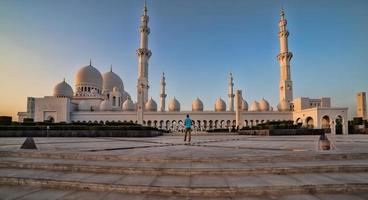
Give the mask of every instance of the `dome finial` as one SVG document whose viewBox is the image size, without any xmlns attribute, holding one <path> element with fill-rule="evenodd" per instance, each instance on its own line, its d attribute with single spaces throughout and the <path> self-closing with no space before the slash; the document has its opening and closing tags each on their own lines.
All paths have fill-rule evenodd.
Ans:
<svg viewBox="0 0 368 200">
<path fill-rule="evenodd" d="M 65 82 L 65 76 L 63 79 L 63 82 Z"/>
<path fill-rule="evenodd" d="M 89 66 L 93 66 L 91 64 L 92 62 L 90 57 L 90 61 Z"/>
<path fill-rule="evenodd" d="M 110 72 L 112 72 L 112 63 L 110 66 Z"/>
</svg>

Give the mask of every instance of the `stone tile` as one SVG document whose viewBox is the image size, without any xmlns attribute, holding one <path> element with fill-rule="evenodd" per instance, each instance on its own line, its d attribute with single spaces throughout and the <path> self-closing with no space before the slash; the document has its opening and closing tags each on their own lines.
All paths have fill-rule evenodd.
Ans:
<svg viewBox="0 0 368 200">
<path fill-rule="evenodd" d="M 60 200 L 79 200 L 83 199 L 94 200 L 100 200 L 105 199 L 105 197 L 110 193 L 105 192 L 101 192 L 83 191 L 71 191 L 70 193 L 66 194 L 66 195 L 61 197 Z"/>
<path fill-rule="evenodd" d="M 36 170 L 18 169 L 9 169 L 5 168 L 0 170 L 0 176 L 5 177 L 14 177 L 31 178 L 36 178 L 41 176 L 39 175 L 45 172 L 42 170 Z"/>
<path fill-rule="evenodd" d="M 162 196 L 150 195 L 146 195 L 144 198 L 144 200 L 186 200 L 190 199 L 192 200 L 192 198 L 183 197 L 177 196 Z"/>
<path fill-rule="evenodd" d="M 151 185 L 156 178 L 156 176 L 154 175 L 126 175 L 121 179 L 115 182 L 115 184 L 129 185 L 134 186 L 147 186 Z"/>
<path fill-rule="evenodd" d="M 296 185 L 301 185 L 301 182 L 293 177 L 292 176 L 284 175 L 279 175 L 267 174 L 266 174 L 259 175 L 260 178 L 267 183 L 269 183 L 266 185 L 276 185 L 280 186 L 289 185 L 295 186 Z"/>
<path fill-rule="evenodd" d="M 200 175 L 196 176 L 190 176 L 190 187 L 228 187 L 228 186 L 224 177 L 225 176 L 205 176 Z"/>
<path fill-rule="evenodd" d="M 94 175 L 93 173 L 82 173 L 72 172 L 74 173 L 66 172 L 61 172 L 59 176 L 55 177 L 52 177 L 56 180 L 67 181 L 81 181 L 81 180 Z"/>
<path fill-rule="evenodd" d="M 109 193 L 100 200 L 144 200 L 145 196 L 145 195 L 141 194 L 143 195 L 122 194 L 124 193 Z"/>
<path fill-rule="evenodd" d="M 320 198 L 318 198 L 314 195 L 304 194 L 297 194 L 293 195 L 277 196 L 269 196 L 269 198 L 277 200 L 320 200 Z"/>
<path fill-rule="evenodd" d="M 260 176 L 224 176 L 226 180 L 229 187 L 250 187 L 263 186 L 268 185 L 268 183 L 259 177 Z"/>
<path fill-rule="evenodd" d="M 51 189 L 43 189 L 29 194 L 19 199 L 20 200 L 44 200 L 57 199 L 61 198 L 61 199 L 66 195 L 72 192 L 73 191 L 67 191 Z"/>
<path fill-rule="evenodd" d="M 92 175 L 81 179 L 80 181 L 84 182 L 95 183 L 102 183 L 111 184 L 116 182 L 124 177 L 126 175 L 113 174 L 101 173 L 97 173 L 99 174 L 94 174 Z"/>
<path fill-rule="evenodd" d="M 364 198 L 362 198 L 352 194 L 316 194 L 315 196 L 322 200 L 367 200 Z"/>
<path fill-rule="evenodd" d="M 190 176 L 158 176 L 151 185 L 152 186 L 158 186 L 165 187 L 169 186 L 174 187 L 189 187 L 190 183 Z"/>
<path fill-rule="evenodd" d="M 34 187 L 26 186 L 7 186 L 1 185 L 0 188 L 0 195 L 2 200 L 10 200 L 17 199 L 32 193 L 33 193 L 43 189 Z"/>
<path fill-rule="evenodd" d="M 304 174 L 294 174 L 288 175 L 292 177 L 293 177 L 298 180 L 299 180 L 301 184 L 309 185 L 311 184 L 315 185 L 316 184 L 340 184 L 344 182 L 342 182 L 326 176 L 322 174 L 315 174 L 308 173 Z"/>
<path fill-rule="evenodd" d="M 270 200 L 270 198 L 265 196 L 253 197 L 243 196 L 245 197 L 236 197 L 230 199 L 232 200 Z"/>
</svg>

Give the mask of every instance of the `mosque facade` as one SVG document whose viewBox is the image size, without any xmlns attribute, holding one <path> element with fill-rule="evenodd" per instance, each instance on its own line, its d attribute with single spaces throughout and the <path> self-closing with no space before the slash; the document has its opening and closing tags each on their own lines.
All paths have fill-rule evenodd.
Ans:
<svg viewBox="0 0 368 200">
<path fill-rule="evenodd" d="M 280 11 L 279 30 L 280 52 L 277 56 L 280 66 L 279 101 L 277 108 L 271 107 L 268 101 L 264 99 L 258 101 L 254 100 L 249 104 L 242 95 L 242 91 L 237 91 L 237 95 L 234 94 L 234 81 L 231 72 L 228 78 L 228 98 L 226 103 L 221 97 L 214 102 L 213 110 L 204 110 L 204 104 L 197 96 L 192 103 L 192 111 L 182 111 L 180 101 L 174 97 L 170 99 L 166 105 L 166 88 L 165 73 L 162 74 L 160 85 L 159 105 L 153 98 L 148 98 L 149 90 L 148 72 L 149 68 L 149 59 L 152 54 L 148 47 L 148 41 L 150 32 L 148 10 L 145 4 L 139 30 L 140 36 L 140 44 L 137 50 L 138 62 L 137 96 L 134 100 L 125 89 L 122 79 L 111 70 L 103 74 L 90 63 L 76 72 L 74 89 L 64 80 L 55 86 L 53 95 L 39 98 L 27 97 L 27 111 L 18 113 L 20 123 L 26 118 L 31 118 L 36 122 L 48 121 L 57 122 L 92 122 L 96 123 L 117 122 L 132 122 L 174 131 L 181 129 L 186 113 L 192 117 L 194 129 L 202 131 L 219 128 L 227 128 L 235 126 L 252 126 L 270 121 L 292 121 L 305 127 L 314 128 L 331 128 L 331 133 L 336 133 L 337 123 L 341 128 L 341 133 L 347 134 L 347 107 L 332 107 L 330 97 L 314 99 L 306 97 L 293 98 L 293 86 L 291 77 L 290 64 L 293 55 L 288 48 L 288 40 L 289 32 L 286 27 L 287 23 L 284 10 Z"/>
</svg>

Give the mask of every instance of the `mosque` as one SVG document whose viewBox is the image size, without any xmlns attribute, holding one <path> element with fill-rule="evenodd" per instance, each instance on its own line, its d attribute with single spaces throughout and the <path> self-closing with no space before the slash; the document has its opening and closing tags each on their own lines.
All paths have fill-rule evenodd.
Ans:
<svg viewBox="0 0 368 200">
<path fill-rule="evenodd" d="M 191 111 L 182 111 L 179 100 L 175 98 L 170 99 L 166 108 L 165 74 L 161 76 L 159 106 L 153 98 L 148 98 L 149 86 L 148 71 L 149 59 L 152 54 L 148 47 L 148 37 L 150 33 L 148 12 L 146 4 L 141 17 L 140 36 L 140 46 L 137 50 L 138 62 L 137 99 L 133 99 L 125 89 L 122 79 L 111 70 L 101 75 L 98 69 L 93 66 L 91 62 L 76 73 L 74 89 L 64 80 L 55 86 L 53 95 L 39 98 L 27 97 L 27 112 L 19 112 L 18 116 L 21 123 L 25 118 L 31 118 L 36 122 L 48 121 L 55 122 L 91 122 L 98 123 L 127 121 L 174 131 L 181 129 L 186 113 L 192 117 L 194 129 L 202 131 L 218 128 L 228 128 L 234 126 L 251 126 L 270 121 L 279 121 L 290 120 L 307 128 L 331 128 L 331 133 L 335 135 L 337 124 L 340 128 L 338 133 L 348 134 L 347 107 L 331 107 L 331 98 L 327 97 L 315 99 L 305 97 L 293 98 L 293 89 L 290 68 L 290 62 L 293 56 L 288 47 L 288 40 L 289 32 L 286 28 L 287 22 L 283 8 L 280 13 L 279 28 L 280 53 L 276 56 L 280 66 L 279 101 L 277 108 L 272 108 L 267 100 L 251 101 L 250 106 L 240 92 L 236 101 L 234 91 L 232 73 L 228 78 L 228 95 L 227 103 L 219 97 L 214 103 L 213 110 L 204 110 L 204 103 L 198 98 L 193 99 Z"/>
</svg>

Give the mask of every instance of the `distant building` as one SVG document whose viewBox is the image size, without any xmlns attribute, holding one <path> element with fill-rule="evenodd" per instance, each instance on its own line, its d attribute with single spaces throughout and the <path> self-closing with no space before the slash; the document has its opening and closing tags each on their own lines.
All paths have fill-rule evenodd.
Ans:
<svg viewBox="0 0 368 200">
<path fill-rule="evenodd" d="M 358 94 L 357 92 L 356 99 L 357 97 L 356 102 L 356 116 L 365 119 L 367 118 L 367 112 L 366 108 L 367 110 L 366 97 L 366 93 L 364 92 L 359 92 Z"/>
<path fill-rule="evenodd" d="M 272 108 L 267 100 L 254 101 L 249 105 L 239 92 L 236 102 L 242 105 L 234 105 L 234 86 L 232 73 L 228 79 L 228 109 L 224 100 L 219 98 L 215 101 L 213 110 L 204 109 L 207 102 L 203 103 L 198 97 L 193 100 L 191 111 L 181 111 L 180 102 L 174 97 L 169 101 L 166 110 L 166 84 L 165 75 L 162 73 L 160 92 L 160 101 L 158 109 L 156 101 L 148 96 L 149 88 L 148 69 L 149 59 L 152 54 L 148 47 L 148 36 L 150 32 L 148 11 L 145 4 L 144 12 L 141 17 L 140 36 L 140 45 L 137 50 L 138 62 L 137 97 L 134 101 L 125 89 L 121 78 L 111 70 L 102 75 L 91 63 L 81 69 L 76 73 L 74 89 L 64 80 L 55 86 L 53 96 L 37 98 L 28 98 L 27 112 L 18 112 L 19 122 L 26 118 L 32 118 L 36 121 L 71 122 L 92 122 L 103 123 L 109 121 L 129 121 L 165 129 L 176 130 L 181 129 L 185 115 L 189 114 L 193 120 L 194 127 L 199 130 L 205 130 L 217 128 L 226 128 L 237 125 L 242 126 L 251 126 L 270 121 L 276 121 L 291 120 L 308 128 L 330 128 L 334 134 L 336 125 L 340 126 L 339 130 L 347 134 L 347 108 L 331 107 L 331 100 L 327 97 L 316 99 L 312 99 L 304 97 L 293 99 L 293 86 L 291 77 L 290 62 L 293 55 L 288 48 L 288 39 L 289 33 L 286 28 L 287 22 L 284 11 L 281 11 L 279 25 L 280 53 L 276 56 L 280 64 L 279 102 L 277 108 Z"/>
</svg>

